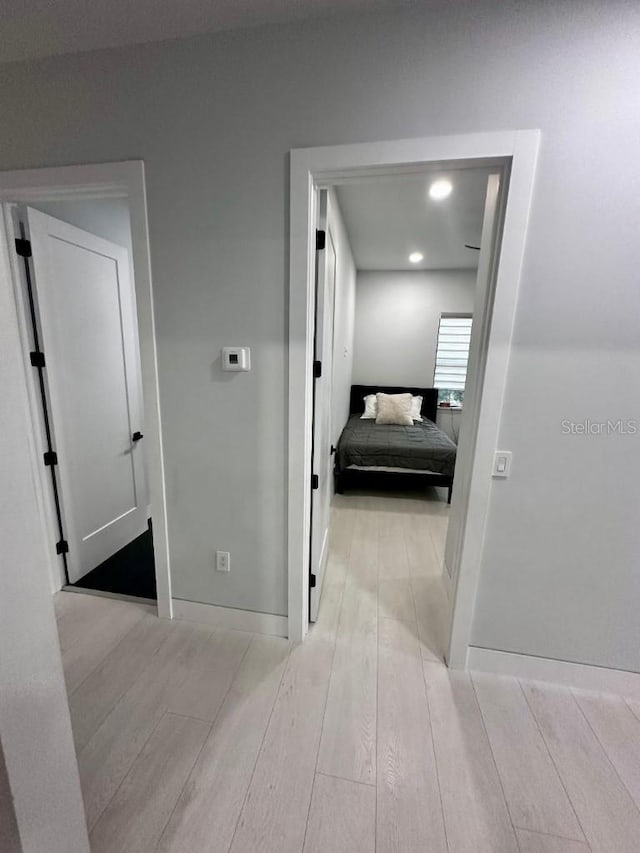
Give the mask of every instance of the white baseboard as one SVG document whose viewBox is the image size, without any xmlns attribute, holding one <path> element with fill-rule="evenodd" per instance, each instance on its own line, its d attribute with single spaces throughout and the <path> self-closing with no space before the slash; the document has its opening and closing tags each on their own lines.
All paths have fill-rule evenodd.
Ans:
<svg viewBox="0 0 640 853">
<path fill-rule="evenodd" d="M 284 637 L 288 637 L 288 619 L 284 616 L 257 612 L 214 605 L 187 601 L 173 598 L 173 618 L 198 622 L 219 627 L 230 628 L 249 632 Z"/>
<path fill-rule="evenodd" d="M 531 680 L 545 681 L 582 689 L 613 693 L 640 700 L 640 673 L 519 654 L 469 646 L 467 658 L 467 669 L 487 672 Z"/>
</svg>

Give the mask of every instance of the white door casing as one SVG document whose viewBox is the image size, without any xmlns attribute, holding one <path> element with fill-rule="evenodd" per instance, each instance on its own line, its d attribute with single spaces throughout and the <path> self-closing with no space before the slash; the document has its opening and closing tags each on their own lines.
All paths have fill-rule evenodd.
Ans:
<svg viewBox="0 0 640 853">
<path fill-rule="evenodd" d="M 128 253 L 124 248 L 33 209 L 26 210 L 33 257 L 34 295 L 37 301 L 42 347 L 45 353 L 50 414 L 57 458 L 65 537 L 70 545 L 67 560 L 69 580 L 74 582 L 146 530 L 148 501 L 142 442 L 132 440 L 133 432 L 143 432 L 141 386 L 133 284 L 131 280 Z"/>
<path fill-rule="evenodd" d="M 315 575 L 315 586 L 310 588 L 310 621 L 315 622 L 317 618 L 326 563 L 328 559 L 330 511 L 332 488 L 332 473 L 331 434 L 334 314 L 336 255 L 327 214 L 327 190 L 319 190 L 318 229 L 325 232 L 326 238 L 325 248 L 317 252 L 315 336 L 314 360 L 321 363 L 321 375 L 315 378 L 314 389 L 314 406 L 312 471 L 318 478 L 318 488 L 313 491 L 312 500 L 311 558 L 311 573 Z"/>
<path fill-rule="evenodd" d="M 465 668 L 471 636 L 474 607 L 481 564 L 489 498 L 492 487 L 491 474 L 505 391 L 506 377 L 540 141 L 540 130 L 506 130 L 291 150 L 290 187 L 289 389 L 288 548 L 289 637 L 297 642 L 304 638 L 308 625 L 309 534 L 311 494 L 309 489 L 312 410 L 313 308 L 315 287 L 313 241 L 316 189 L 379 174 L 413 173 L 454 167 L 486 166 L 508 169 L 508 194 L 504 198 L 504 224 L 492 297 L 493 303 L 491 326 L 465 523 L 458 581 L 452 592 L 452 623 L 447 662 L 455 668 Z"/>
<path fill-rule="evenodd" d="M 451 506 L 445 549 L 443 569 L 454 590 L 458 577 L 464 530 L 464 523 L 467 513 L 472 467 L 471 462 L 474 456 L 491 317 L 491 288 L 496 256 L 495 244 L 499 234 L 499 213 L 500 173 L 488 176 L 479 259 L 474 296 L 473 320 L 469 352 L 467 376 L 463 410 L 460 428 Z"/>
</svg>

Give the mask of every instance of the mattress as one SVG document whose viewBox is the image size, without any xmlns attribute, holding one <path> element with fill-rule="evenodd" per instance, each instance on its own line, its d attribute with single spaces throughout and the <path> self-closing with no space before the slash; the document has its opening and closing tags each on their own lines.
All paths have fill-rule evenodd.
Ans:
<svg viewBox="0 0 640 853">
<path fill-rule="evenodd" d="M 453 477 L 457 449 L 455 443 L 431 421 L 426 419 L 411 426 L 378 424 L 372 419 L 362 420 L 359 414 L 350 416 L 338 443 L 336 464 L 339 471 L 354 466 L 361 468 L 393 468 L 436 473 Z"/>
</svg>

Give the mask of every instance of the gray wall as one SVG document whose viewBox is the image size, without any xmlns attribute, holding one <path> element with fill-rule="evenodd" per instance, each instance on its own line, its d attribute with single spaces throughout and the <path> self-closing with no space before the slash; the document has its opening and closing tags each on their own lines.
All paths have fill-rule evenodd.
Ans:
<svg viewBox="0 0 640 853">
<path fill-rule="evenodd" d="M 332 407 L 332 444 L 336 446 L 349 414 L 350 390 L 352 382 L 354 351 L 354 321 L 356 297 L 356 270 L 349 240 L 335 192 L 330 191 L 328 202 L 328 225 L 333 238 L 336 257 L 333 364 Z"/>
<path fill-rule="evenodd" d="M 168 493 L 168 517 L 174 589 L 179 597 L 281 613 L 286 611 L 285 517 L 286 475 L 288 149 L 292 147 L 512 128 L 541 128 L 542 142 L 499 442 L 514 453 L 511 479 L 494 484 L 473 639 L 478 645 L 634 669 L 639 666 L 640 459 L 638 436 L 563 436 L 561 418 L 601 420 L 638 416 L 634 390 L 639 372 L 640 172 L 635 168 L 640 132 L 639 86 L 640 6 L 626 0 L 504 3 L 477 0 L 457 3 L 434 2 L 383 14 L 348 16 L 4 67 L 0 72 L 0 112 L 4 117 L 0 168 L 144 158 L 146 167 Z M 252 345 L 253 372 L 229 379 L 215 368 L 219 349 L 230 342 Z M 213 575 L 214 549 L 231 550 L 233 570 L 229 576 Z"/>
<path fill-rule="evenodd" d="M 437 271 L 360 272 L 357 277 L 353 382 L 359 384 L 389 384 L 431 387 L 433 383 L 438 326 L 441 312 L 473 313 L 476 270 L 443 270 Z"/>
<path fill-rule="evenodd" d="M 132 250 L 129 209 L 127 199 L 113 198 L 102 199 L 38 202 L 31 204 L 35 209 L 115 243 L 127 249 L 131 258 Z"/>
</svg>

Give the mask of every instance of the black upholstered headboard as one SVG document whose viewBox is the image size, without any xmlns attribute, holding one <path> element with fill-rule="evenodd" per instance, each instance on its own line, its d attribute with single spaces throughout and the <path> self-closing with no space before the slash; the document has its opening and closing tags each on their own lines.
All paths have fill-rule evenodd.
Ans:
<svg viewBox="0 0 640 853">
<path fill-rule="evenodd" d="M 437 407 L 438 390 L 434 388 L 426 388 L 391 386 L 374 386 L 352 385 L 350 396 L 350 414 L 359 414 L 363 412 L 364 408 L 363 398 L 369 394 L 373 394 L 380 392 L 389 394 L 410 393 L 415 396 L 423 396 L 423 401 L 421 411 L 422 416 L 427 418 L 435 423 Z"/>
</svg>

